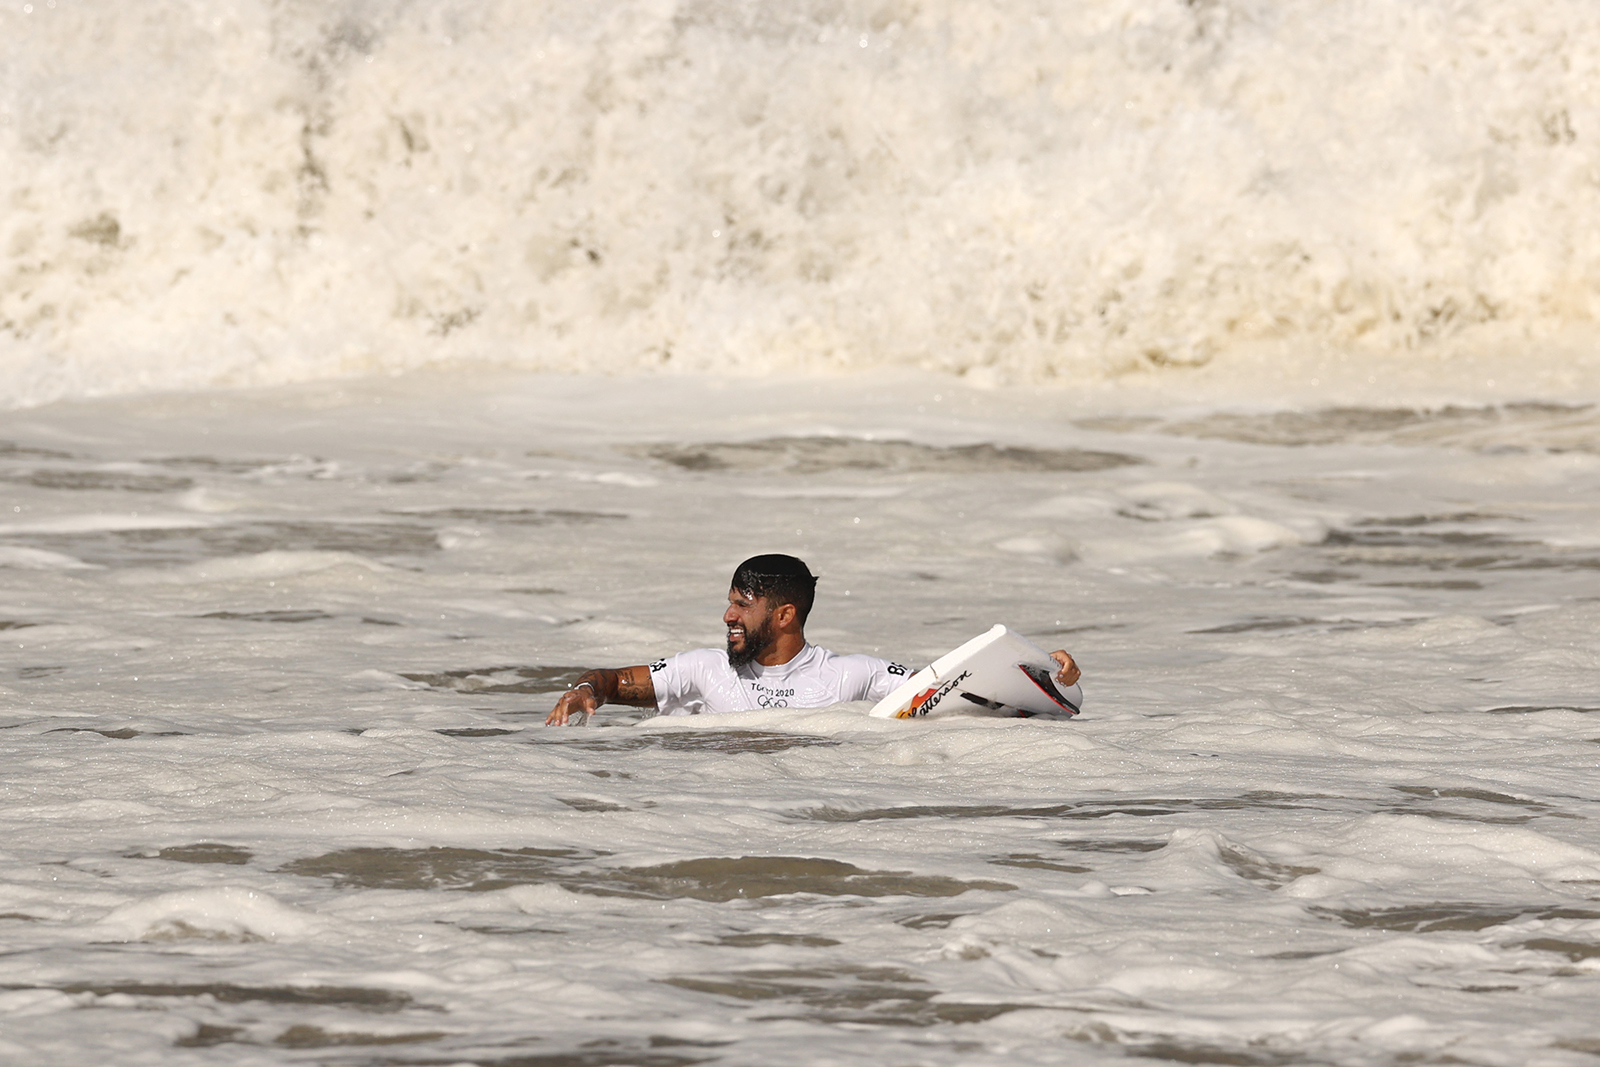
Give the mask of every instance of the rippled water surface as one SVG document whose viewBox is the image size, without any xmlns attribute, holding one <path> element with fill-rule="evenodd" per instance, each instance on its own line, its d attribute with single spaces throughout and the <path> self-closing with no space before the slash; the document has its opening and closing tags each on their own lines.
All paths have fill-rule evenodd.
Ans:
<svg viewBox="0 0 1600 1067">
<path fill-rule="evenodd" d="M 481 376 L 67 404 L 8 415 L 0 435 L 0 938 L 0 1058 L 43 1063 L 638 1065 L 836 1063 L 1583 1064 L 1600 1051 L 1599 638 L 1600 468 L 1592 409 L 1579 405 L 1059 413 L 1059 397 L 896 382 L 628 382 Z M 634 663 L 718 641 L 727 574 L 748 553 L 796 551 L 822 576 L 811 639 L 919 664 L 1001 620 L 1084 664 L 1085 712 L 1077 721 L 870 721 L 863 705 L 668 721 L 610 708 L 585 729 L 542 726 L 553 696 L 590 665 Z"/>
</svg>

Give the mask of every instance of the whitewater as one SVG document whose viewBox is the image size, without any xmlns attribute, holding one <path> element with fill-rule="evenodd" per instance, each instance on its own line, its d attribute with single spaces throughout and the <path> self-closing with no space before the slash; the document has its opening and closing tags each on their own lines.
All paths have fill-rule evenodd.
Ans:
<svg viewBox="0 0 1600 1067">
<path fill-rule="evenodd" d="M 1597 14 L 1578 2 L 796 3 L 789 4 L 6 0 L 0 40 L 0 1062 L 60 1064 L 606 1065 L 1194 1063 L 1579 1067 L 1600 1056 L 1600 412 Z M 865 704 L 667 720 L 607 707 L 585 727 L 545 728 L 544 715 L 579 672 L 720 644 L 728 577 L 742 558 L 790 551 L 821 575 L 810 640 L 919 666 L 999 621 L 1080 662 L 1086 705 L 1076 721 L 873 721 Z"/>
<path fill-rule="evenodd" d="M 653 2 L 563 4 L 276 0 L 158 0 L 133 6 L 79 0 L 8 3 L 0 13 L 0 339 L 0 402 L 18 404 L 93 393 L 300 381 L 470 359 L 548 370 L 741 372 L 913 367 L 1000 381 L 1094 380 L 1143 368 L 1202 365 L 1255 346 L 1410 354 L 1435 359 L 1546 344 L 1591 351 L 1600 268 L 1600 192 L 1592 137 L 1600 124 L 1600 14 L 1583 2 L 1286 3 L 1242 0 L 1153 3 Z"/>
</svg>

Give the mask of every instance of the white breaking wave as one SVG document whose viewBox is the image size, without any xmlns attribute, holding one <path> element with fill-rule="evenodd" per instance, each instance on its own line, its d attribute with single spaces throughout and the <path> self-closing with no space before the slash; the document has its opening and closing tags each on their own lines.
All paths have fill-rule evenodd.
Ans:
<svg viewBox="0 0 1600 1067">
<path fill-rule="evenodd" d="M 478 359 L 551 370 L 789 370 L 904 365 L 1000 379 L 1098 378 L 1139 367 L 1204 363 L 1262 339 L 1413 355 L 1590 328 L 1600 279 L 1600 9 L 1582 1 L 1172 0 L 1056 4 L 1024 0 L 524 3 L 385 0 L 11 0 L 0 15 L 0 407 L 94 393 L 280 382 Z"/>
</svg>

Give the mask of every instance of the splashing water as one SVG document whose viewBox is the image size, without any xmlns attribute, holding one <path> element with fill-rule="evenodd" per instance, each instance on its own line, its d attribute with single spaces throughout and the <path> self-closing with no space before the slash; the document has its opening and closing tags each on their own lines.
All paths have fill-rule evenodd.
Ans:
<svg viewBox="0 0 1600 1067">
<path fill-rule="evenodd" d="M 1530 338 L 1590 337 L 1600 279 L 1600 189 L 1593 180 L 1600 134 L 1600 25 L 1580 0 L 1405 4 L 1206 0 L 1062 5 L 1031 2 L 526 3 L 262 0 L 205 3 L 41 0 L 0 10 L 0 406 L 94 393 L 312 379 L 467 359 L 561 370 L 714 369 L 744 372 L 899 365 L 969 374 L 976 381 L 1104 378 L 1133 368 L 1201 364 L 1262 344 L 1374 351 L 1388 359 L 1525 346 Z"/>
</svg>

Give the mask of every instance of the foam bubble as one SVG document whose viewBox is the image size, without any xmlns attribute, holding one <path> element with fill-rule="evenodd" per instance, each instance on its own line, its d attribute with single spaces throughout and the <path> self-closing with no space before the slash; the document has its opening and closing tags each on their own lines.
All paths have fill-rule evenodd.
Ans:
<svg viewBox="0 0 1600 1067">
<path fill-rule="evenodd" d="M 56 570 L 95 569 L 93 565 L 68 555 L 44 550 L 15 546 L 0 546 L 0 567 L 30 570 Z"/>
<path fill-rule="evenodd" d="M 165 583 L 182 584 L 206 582 L 251 581 L 278 578 L 345 568 L 358 572 L 380 572 L 389 570 L 385 565 L 351 552 L 328 551 L 270 550 L 250 555 L 224 557 L 158 570 L 140 570 L 121 575 L 120 580 L 133 584 Z"/>
<path fill-rule="evenodd" d="M 1454 824 L 1419 816 L 1395 816 L 1378 814 L 1365 817 L 1346 835 L 1347 856 L 1327 865 L 1329 874 L 1373 881 L 1387 880 L 1400 865 L 1412 871 L 1424 865 L 1437 867 L 1444 876 L 1506 877 L 1512 871 L 1559 881 L 1589 881 L 1600 877 L 1600 855 L 1593 850 L 1568 843 L 1527 828 Z"/>
<path fill-rule="evenodd" d="M 308 936 L 326 931 L 328 922 L 310 913 L 284 905 L 271 896 L 258 890 L 230 886 L 210 889 L 168 892 L 117 908 L 96 925 L 95 935 L 125 940 L 173 940 L 187 938 L 242 940 L 276 940 Z"/>
</svg>

